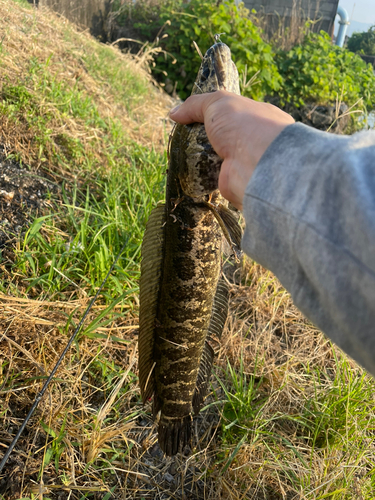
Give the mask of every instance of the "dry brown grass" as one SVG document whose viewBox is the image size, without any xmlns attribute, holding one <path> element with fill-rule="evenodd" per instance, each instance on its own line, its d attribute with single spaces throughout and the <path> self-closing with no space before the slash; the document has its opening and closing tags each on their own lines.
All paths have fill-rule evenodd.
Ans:
<svg viewBox="0 0 375 500">
<path fill-rule="evenodd" d="M 341 360 L 341 353 L 333 354 L 332 346 L 322 334 L 304 319 L 293 305 L 289 295 L 272 275 L 257 264 L 246 262 L 231 280 L 231 310 L 224 336 L 216 370 L 222 379 L 228 361 L 238 369 L 241 357 L 248 375 L 255 373 L 260 383 L 256 393 L 267 401 L 253 423 L 255 429 L 260 424 L 267 434 L 251 433 L 239 449 L 230 467 L 224 470 L 227 459 L 236 446 L 222 443 L 220 417 L 223 405 L 213 406 L 202 412 L 194 424 L 194 455 L 164 458 L 156 444 L 156 429 L 150 418 L 150 408 L 142 409 L 136 379 L 136 343 L 137 321 L 136 313 L 124 311 L 123 320 L 100 330 L 107 338 L 93 340 L 82 335 L 77 346 L 72 349 L 24 434 L 6 468 L 9 499 L 43 490 L 48 498 L 81 498 L 84 493 L 90 492 L 99 499 L 115 485 L 114 498 L 150 498 L 297 499 L 317 499 L 348 471 L 357 471 L 343 497 L 368 487 L 368 468 L 375 458 L 370 420 L 374 417 L 369 414 L 369 429 L 359 429 L 369 442 L 365 452 L 352 453 L 356 443 L 348 450 L 338 448 L 334 454 L 324 448 L 315 450 L 302 436 L 296 419 L 303 413 L 307 400 L 331 388 L 337 369 L 336 355 Z M 0 321 L 1 327 L 0 358 L 3 362 L 1 398 L 2 428 L 14 433 L 21 423 L 40 388 L 40 378 L 49 373 L 67 341 L 66 314 L 73 312 L 77 323 L 88 301 L 83 299 L 72 303 L 44 302 L 1 295 Z M 41 420 L 58 434 L 65 420 L 63 448 L 57 473 L 53 460 L 38 477 L 51 438 L 40 425 Z M 118 372 L 110 381 L 96 372 L 103 361 L 114 362 Z M 209 396 L 208 402 L 226 398 L 217 382 L 213 381 L 216 397 Z M 309 483 L 309 487 L 299 489 L 291 478 L 293 474 Z M 326 376 L 318 388 L 314 370 L 318 370 Z M 4 448 L 10 442 L 10 434 L 2 432 L 1 440 Z M 351 370 L 360 377 L 361 371 L 353 361 L 348 361 Z M 111 340 L 111 334 L 130 342 L 125 344 Z M 88 322 L 100 312 L 103 306 L 96 306 Z M 267 432 L 279 438 L 272 446 Z M 106 462 L 111 452 L 120 454 Z M 298 454 L 306 460 L 304 465 Z"/>
<path fill-rule="evenodd" d="M 2 21 L 2 37 L 1 42 L 2 60 L 0 84 L 0 94 L 4 84 L 18 84 L 21 80 L 32 96 L 39 91 L 33 88 L 33 81 L 26 82 L 27 68 L 33 59 L 46 62 L 49 72 L 53 77 L 56 84 L 61 82 L 68 87 L 78 86 L 88 96 L 93 99 L 101 115 L 120 122 L 124 130 L 128 130 L 128 138 L 149 146 L 165 148 L 165 135 L 170 127 L 167 117 L 169 110 L 173 103 L 170 97 L 159 89 L 156 84 L 150 85 L 151 78 L 148 66 L 150 55 L 145 51 L 138 59 L 122 53 L 114 46 L 102 46 L 105 51 L 113 51 L 113 73 L 120 64 L 122 70 L 135 78 L 148 89 L 141 95 L 132 95 L 130 101 L 125 103 L 123 98 L 100 73 L 101 60 L 97 42 L 86 31 L 82 31 L 58 15 L 44 8 L 33 9 L 25 8 L 8 0 L 0 0 L 0 13 Z M 5 146 L 7 154 L 16 152 L 24 163 L 33 167 L 43 166 L 53 170 L 53 153 L 50 146 L 44 150 L 42 159 L 36 139 L 37 132 L 24 120 L 16 122 L 0 114 L 1 143 Z M 79 138 L 84 145 L 85 152 L 95 155 L 98 161 L 105 164 L 105 156 L 101 150 L 100 131 L 88 127 L 82 119 L 62 116 L 55 102 L 40 102 L 40 112 L 51 113 L 57 118 L 50 125 L 57 149 L 64 149 L 58 138 L 64 133 L 73 139 Z M 85 64 L 86 59 L 97 60 L 98 68 L 94 71 Z M 125 80 L 124 88 L 128 87 Z"/>
<path fill-rule="evenodd" d="M 282 498 L 299 499 L 321 498 L 322 491 L 328 492 L 338 473 L 338 463 L 351 467 L 356 467 L 359 454 L 353 457 L 349 452 L 331 460 L 324 450 L 315 449 L 311 444 L 301 438 L 301 430 L 296 419 L 303 415 L 307 400 L 317 398 L 317 388 L 314 371 L 327 375 L 325 382 L 318 388 L 318 392 L 328 390 L 337 370 L 337 358 L 347 360 L 351 370 L 359 376 L 363 372 L 355 363 L 339 352 L 320 331 L 307 321 L 293 304 L 290 296 L 272 274 L 255 263 L 247 262 L 241 272 L 240 284 L 232 288 L 231 315 L 221 353 L 221 364 L 227 357 L 233 366 L 237 366 L 242 357 L 247 375 L 254 374 L 263 381 L 257 391 L 268 400 L 256 418 L 265 432 L 264 441 L 255 431 L 241 447 L 227 477 L 236 484 L 246 484 L 247 488 L 243 498 Z M 294 475 L 310 483 L 309 487 L 298 489 L 291 479 Z M 374 443 L 369 441 L 368 456 L 362 464 L 374 460 Z M 273 433 L 281 439 L 271 446 L 267 435 L 268 431 Z M 350 488 L 341 492 L 350 495 Z M 301 456 L 308 465 L 304 467 Z"/>
<path fill-rule="evenodd" d="M 6 467 L 9 498 L 17 498 L 32 489 L 46 450 L 47 437 L 40 425 L 40 419 L 52 429 L 58 430 L 65 419 L 64 455 L 59 472 L 71 477 L 69 490 L 81 486 L 93 488 L 89 475 L 81 474 L 86 464 L 96 457 L 108 440 L 113 444 L 118 440 L 123 441 L 124 431 L 129 428 L 129 423 L 106 425 L 105 419 L 110 409 L 112 399 L 103 404 L 113 389 L 110 385 L 96 386 L 95 381 L 95 372 L 90 372 L 90 367 L 99 355 L 111 360 L 124 369 L 122 377 L 117 383 L 118 390 L 126 379 L 133 381 L 135 376 L 129 373 L 134 363 L 136 320 L 132 314 L 127 314 L 125 308 L 123 320 L 112 326 L 99 329 L 109 337 L 104 341 L 82 337 L 79 342 L 79 351 L 72 349 L 39 407 Z M 68 339 L 64 331 L 67 323 L 67 313 L 79 320 L 87 304 L 85 300 L 66 303 L 37 301 L 0 295 L 1 362 L 3 367 L 1 396 L 3 413 L 1 418 L 3 428 L 1 442 L 4 448 L 10 443 L 10 433 L 19 427 L 41 387 L 41 382 L 52 369 Z M 54 465 L 50 464 L 46 469 L 39 483 L 53 484 L 60 483 Z M 115 342 L 110 339 L 114 332 L 128 343 Z M 95 305 L 91 319 L 103 308 Z M 80 443 L 80 453 L 77 454 L 76 445 L 72 446 L 72 441 Z M 100 484 L 100 491 L 107 491 L 105 484 Z M 127 394 L 127 399 L 132 397 L 131 389 Z M 127 420 L 124 413 L 120 420 Z M 102 411 L 95 412 L 100 406 Z"/>
</svg>

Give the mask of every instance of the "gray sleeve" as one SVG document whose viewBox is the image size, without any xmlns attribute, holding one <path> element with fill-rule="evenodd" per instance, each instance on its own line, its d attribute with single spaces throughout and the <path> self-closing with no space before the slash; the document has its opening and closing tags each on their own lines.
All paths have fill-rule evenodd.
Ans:
<svg viewBox="0 0 375 500">
<path fill-rule="evenodd" d="M 375 132 L 363 132 L 350 136 L 337 136 L 315 130 L 301 124 L 293 124 L 284 129 L 263 155 L 246 189 L 244 201 L 244 212 L 246 228 L 243 240 L 243 250 L 255 260 L 273 272 L 291 294 L 294 302 L 300 310 L 342 349 L 375 376 Z"/>
</svg>

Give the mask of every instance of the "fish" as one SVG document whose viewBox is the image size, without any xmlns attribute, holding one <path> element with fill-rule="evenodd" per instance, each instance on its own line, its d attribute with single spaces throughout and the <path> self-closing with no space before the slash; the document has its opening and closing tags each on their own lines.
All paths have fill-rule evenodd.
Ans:
<svg viewBox="0 0 375 500">
<path fill-rule="evenodd" d="M 153 415 L 158 424 L 158 442 L 163 452 L 168 456 L 172 456 L 184 450 L 191 442 L 192 416 L 199 413 L 206 395 L 217 343 L 221 336 L 228 312 L 228 287 L 222 276 L 222 258 L 225 241 L 235 256 L 239 257 L 242 232 L 238 222 L 238 217 L 218 191 L 218 181 L 222 160 L 215 152 L 209 141 L 203 124 L 194 123 L 189 125 L 176 124 L 172 132 L 168 149 L 168 164 L 165 203 L 160 204 L 152 210 L 147 223 L 141 249 L 140 303 L 138 348 L 139 356 L 138 364 L 140 389 L 143 403 L 153 399 Z M 228 46 L 215 39 L 216 43 L 204 55 L 191 95 L 224 89 L 240 95 L 238 72 Z"/>
</svg>

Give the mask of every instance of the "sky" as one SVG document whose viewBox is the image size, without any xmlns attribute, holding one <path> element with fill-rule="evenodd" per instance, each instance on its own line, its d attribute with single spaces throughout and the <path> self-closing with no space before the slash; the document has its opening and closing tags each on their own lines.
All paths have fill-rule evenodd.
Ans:
<svg viewBox="0 0 375 500">
<path fill-rule="evenodd" d="M 371 23 L 375 24 L 375 0 L 339 0 L 339 4 L 349 13 L 349 17 L 356 21 L 366 23 Z"/>
<path fill-rule="evenodd" d="M 348 32 L 349 36 L 353 31 L 366 31 L 371 25 L 375 25 L 375 0 L 339 0 L 339 4 L 345 9 L 347 10 L 350 19 L 353 23 L 353 25 L 348 27 Z M 337 33 L 338 27 L 338 21 L 339 17 L 336 15 L 335 28 L 335 33 Z M 363 26 L 360 24 L 357 23 L 363 23 Z"/>
</svg>

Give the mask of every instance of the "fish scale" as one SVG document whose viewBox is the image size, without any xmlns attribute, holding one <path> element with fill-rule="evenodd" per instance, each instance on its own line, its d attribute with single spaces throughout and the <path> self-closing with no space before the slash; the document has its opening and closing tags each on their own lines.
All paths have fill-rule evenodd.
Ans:
<svg viewBox="0 0 375 500">
<path fill-rule="evenodd" d="M 200 411 L 206 392 L 215 351 L 210 343 L 211 336 L 220 337 L 228 312 L 228 291 L 221 277 L 224 234 L 234 252 L 239 249 L 241 233 L 236 217 L 218 191 L 218 178 L 222 161 L 209 143 L 203 124 L 187 125 L 176 125 L 172 133 L 169 149 L 169 161 L 165 204 L 159 205 L 151 212 L 142 245 L 142 254 L 140 288 L 139 369 L 139 382 L 144 403 L 153 396 L 153 413 L 158 422 L 158 440 L 162 449 L 168 456 L 175 455 L 190 443 L 192 415 Z M 224 43 L 216 43 L 205 53 L 192 94 L 223 89 L 239 94 L 239 84 L 238 73 L 232 60 L 229 48 Z"/>
</svg>

